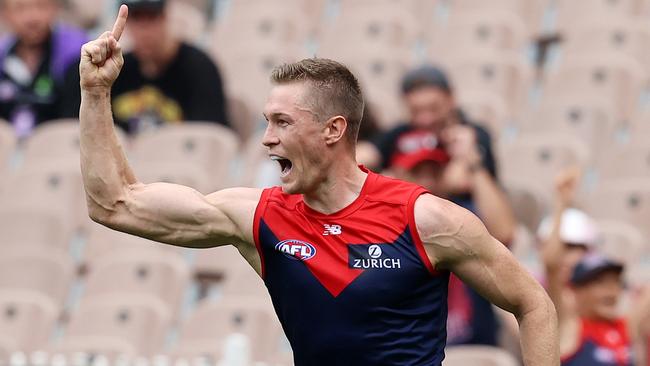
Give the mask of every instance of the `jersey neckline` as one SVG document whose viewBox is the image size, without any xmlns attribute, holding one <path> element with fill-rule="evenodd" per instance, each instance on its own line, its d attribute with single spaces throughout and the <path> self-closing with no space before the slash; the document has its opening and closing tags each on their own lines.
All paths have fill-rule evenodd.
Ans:
<svg viewBox="0 0 650 366">
<path fill-rule="evenodd" d="M 361 207 L 365 200 L 365 197 L 370 189 L 370 187 L 376 179 L 377 175 L 362 165 L 358 165 L 359 169 L 366 173 L 367 175 L 359 195 L 349 204 L 340 210 L 330 214 L 326 214 L 318 211 L 308 206 L 301 197 L 299 203 L 298 201 L 297 207 L 300 211 L 309 216 L 317 218 L 330 219 L 335 219 L 344 217 L 351 214 Z"/>
</svg>

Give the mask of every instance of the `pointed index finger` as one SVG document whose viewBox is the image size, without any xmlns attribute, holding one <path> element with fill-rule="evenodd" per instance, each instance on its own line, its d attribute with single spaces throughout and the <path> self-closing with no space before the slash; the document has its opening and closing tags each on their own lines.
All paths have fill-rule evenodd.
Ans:
<svg viewBox="0 0 650 366">
<path fill-rule="evenodd" d="M 119 41 L 125 27 L 128 16 L 128 9 L 127 5 L 123 4 L 120 7 L 118 15 L 115 22 L 111 33 L 115 39 Z"/>
</svg>

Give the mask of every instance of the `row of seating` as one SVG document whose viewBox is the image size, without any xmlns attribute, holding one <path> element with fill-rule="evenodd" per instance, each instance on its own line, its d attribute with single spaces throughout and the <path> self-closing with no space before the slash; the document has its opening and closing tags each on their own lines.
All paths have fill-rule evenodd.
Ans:
<svg viewBox="0 0 650 366">
<path fill-rule="evenodd" d="M 650 150 L 647 145 L 648 134 L 627 131 L 629 136 L 616 138 L 616 121 L 611 122 L 596 100 L 567 98 L 542 109 L 537 121 L 521 126 L 521 132 L 513 137 L 504 136 L 497 145 L 502 177 L 507 186 L 526 187 L 540 197 L 542 201 L 547 200 L 554 177 L 559 171 L 571 165 L 582 166 L 587 174 L 589 194 L 595 190 L 612 191 L 608 186 L 627 187 L 618 189 L 615 202 L 625 202 L 628 192 L 644 192 L 644 180 L 650 179 Z M 192 186 L 205 194 L 232 185 L 263 186 L 277 178 L 277 167 L 267 159 L 258 134 L 242 146 L 232 132 L 220 126 L 210 124 L 189 123 L 164 127 L 155 132 L 142 135 L 131 141 L 121 137 L 138 177 L 145 182 L 165 181 Z M 32 137 L 26 141 L 22 150 L 22 165 L 0 180 L 0 191 L 6 202 L 0 213 L 11 210 L 10 217 L 18 239 L 23 225 L 29 225 L 28 213 L 36 207 L 37 216 L 53 215 L 50 226 L 62 235 L 47 234 L 49 239 L 69 238 L 74 231 L 87 225 L 78 161 L 78 121 L 63 121 L 47 123 L 37 129 Z M 643 205 L 639 204 L 630 215 L 645 220 Z M 636 179 L 640 183 L 616 184 L 618 180 Z M 621 204 L 621 216 L 612 218 L 629 217 Z M 0 146 L 12 146 L 10 141 Z M 49 203 L 43 210 L 43 202 Z"/>
</svg>

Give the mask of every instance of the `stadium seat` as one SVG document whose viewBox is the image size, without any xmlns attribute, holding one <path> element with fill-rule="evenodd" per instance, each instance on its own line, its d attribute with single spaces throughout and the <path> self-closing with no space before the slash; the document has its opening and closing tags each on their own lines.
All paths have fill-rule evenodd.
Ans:
<svg viewBox="0 0 650 366">
<path fill-rule="evenodd" d="M 54 159 L 69 160 L 78 165 L 79 157 L 79 121 L 76 119 L 62 119 L 56 120 L 48 121 L 38 126 L 26 141 L 24 153 L 25 164 L 33 162 L 41 162 L 46 159 Z M 124 144 L 127 139 L 121 130 L 116 129 L 118 139 Z"/>
<path fill-rule="evenodd" d="M 469 346 L 459 346 L 449 347 L 445 350 L 446 356 L 443 364 L 446 366 L 465 366 L 469 365 L 476 366 L 515 366 L 519 365 L 515 358 L 507 352 L 497 347 L 471 345 Z"/>
<path fill-rule="evenodd" d="M 277 163 L 269 159 L 267 148 L 261 144 L 264 132 L 265 131 L 261 131 L 251 137 L 244 145 L 242 153 L 243 157 L 242 164 L 242 168 L 240 172 L 239 181 L 239 186 L 249 187 L 266 188 L 280 183 L 280 171 Z"/>
<path fill-rule="evenodd" d="M 58 159 L 46 160 L 25 164 L 23 168 L 8 176 L 4 189 L 0 194 L 0 200 L 3 204 L 2 210 L 32 211 L 39 210 L 46 212 L 59 219 L 59 223 L 69 238 L 81 226 L 82 218 L 88 216 L 81 213 L 85 211 L 82 183 L 78 160 L 73 163 L 67 159 L 62 161 Z"/>
<path fill-rule="evenodd" d="M 597 163 L 597 169 L 599 179 L 603 180 L 623 178 L 643 178 L 650 179 L 650 145 L 647 138 L 645 141 L 638 141 L 625 144 L 608 144 L 605 152 L 601 156 Z"/>
<path fill-rule="evenodd" d="M 170 322 L 170 314 L 166 305 L 160 300 L 152 296 L 143 294 L 132 294 L 128 296 L 114 294 L 83 299 L 78 307 L 73 313 L 62 340 L 52 348 L 60 352 L 79 352 L 94 353 L 115 356 L 122 354 L 128 356 L 151 356 L 161 351 Z"/>
<path fill-rule="evenodd" d="M 582 92 L 567 92 L 549 95 L 536 110 L 530 112 L 531 117 L 521 129 L 526 133 L 547 133 L 552 132 L 577 138 L 592 146 L 609 146 L 614 141 L 616 130 L 625 123 L 616 117 L 616 110 L 611 100 L 598 96 L 589 95 Z M 594 153 L 596 158 L 605 149 L 596 149 Z"/>
<path fill-rule="evenodd" d="M 173 314 L 177 314 L 185 288 L 189 283 L 189 270 L 185 261 L 179 254 L 169 252 L 148 250 L 139 251 L 135 250 L 120 252 L 115 252 L 96 261 L 89 271 L 84 290 L 84 297 L 95 297 L 109 294 L 127 297 L 138 294 L 145 294 L 153 296 L 161 300 L 170 310 Z"/>
<path fill-rule="evenodd" d="M 249 266 L 234 246 L 225 246 L 216 248 L 202 249 L 196 251 L 196 259 L 194 265 L 194 270 L 199 276 L 220 277 L 228 277 L 247 269 L 243 267 Z"/>
<path fill-rule="evenodd" d="M 59 313 L 59 307 L 47 296 L 41 293 L 24 289 L 9 290 L 0 288 L 0 348 L 8 352 L 30 352 L 43 349 L 53 332 Z M 0 357 L 1 362 L 7 360 Z"/>
<path fill-rule="evenodd" d="M 245 141 L 248 139 L 263 126 L 262 122 L 265 122 L 263 116 L 258 113 L 253 113 L 248 107 L 246 103 L 238 98 L 231 96 L 227 96 L 227 109 L 230 120 L 230 125 L 238 135 L 241 141 Z"/>
<path fill-rule="evenodd" d="M 264 283 L 258 274 L 249 266 L 240 266 L 237 271 L 227 273 L 223 287 L 223 293 L 225 297 L 241 297 L 239 296 L 248 297 L 267 298 L 269 295 Z"/>
<path fill-rule="evenodd" d="M 226 15 L 215 25 L 213 39 L 213 46 L 219 49 L 228 49 L 239 43 L 248 42 L 264 42 L 276 45 L 292 45 L 301 46 L 315 29 L 318 23 L 310 18 L 310 11 L 316 11 L 317 3 L 313 8 L 307 5 L 308 1 L 290 0 L 283 1 L 273 0 L 262 1 L 256 0 L 240 0 L 230 2 L 230 7 L 226 9 Z"/>
<path fill-rule="evenodd" d="M 522 18 L 514 12 L 498 11 L 477 11 L 459 14 L 454 13 L 445 25 L 432 30 L 432 38 L 431 42 L 432 54 L 444 54 L 450 49 L 459 45 L 469 48 L 482 48 L 487 47 L 501 50 L 522 51 L 527 41 L 529 36 Z"/>
<path fill-rule="evenodd" d="M 221 67 L 224 79 L 226 94 L 242 101 L 254 116 L 260 116 L 269 94 L 271 87 L 270 78 L 273 68 L 285 62 L 293 62 L 313 55 L 308 55 L 295 45 L 278 45 L 263 41 L 246 40 L 239 42 L 232 42 L 232 47 L 224 48 L 212 43 L 211 54 Z"/>
<path fill-rule="evenodd" d="M 556 24 L 556 29 L 561 33 L 571 32 L 574 25 L 579 24 L 579 20 L 592 19 L 622 18 L 631 20 L 647 12 L 648 8 L 648 3 L 644 0 L 619 0 L 615 1 L 607 0 L 587 0 L 583 1 L 565 0 L 558 0 L 555 2 L 557 15 Z"/>
<path fill-rule="evenodd" d="M 501 96 L 485 91 L 464 88 L 455 92 L 455 98 L 462 111 L 467 114 L 470 120 L 488 129 L 492 136 L 496 139 L 502 131 L 514 118 L 506 101 Z"/>
<path fill-rule="evenodd" d="M 321 47 L 319 53 L 333 54 L 335 50 L 346 47 L 351 51 L 355 49 L 361 53 L 368 48 L 388 48 L 393 47 L 393 52 L 400 50 L 406 52 L 411 51 L 422 32 L 416 16 L 406 8 L 392 4 L 388 1 L 374 1 L 371 6 L 363 6 L 363 4 L 350 4 L 355 0 L 343 2 L 340 13 L 332 24 L 325 24 L 320 36 Z M 347 41 L 342 43 L 343 38 Z"/>
<path fill-rule="evenodd" d="M 6 121 L 0 118 L 0 174 L 6 166 L 6 165 L 16 146 L 16 137 L 13 130 L 12 126 Z"/>
<path fill-rule="evenodd" d="M 545 97 L 568 92 L 582 93 L 586 95 L 613 100 L 618 117 L 629 120 L 634 116 L 638 108 L 639 98 L 647 80 L 647 76 L 641 65 L 635 60 L 629 56 L 606 53 L 596 53 L 588 54 L 584 53 L 574 58 L 563 60 L 557 70 L 551 71 L 545 79 L 544 91 Z"/>
<path fill-rule="evenodd" d="M 349 67 L 359 80 L 367 102 L 377 119 L 380 129 L 389 129 L 404 118 L 405 114 L 399 87 L 401 79 L 412 65 L 405 57 L 387 52 L 388 49 L 382 51 L 366 49 L 362 52 L 357 51 L 353 53 L 342 55 L 337 59 L 341 61 Z"/>
<path fill-rule="evenodd" d="M 600 238 L 598 246 L 598 250 L 610 258 L 613 258 L 629 265 L 641 260 L 650 253 L 650 244 L 638 228 L 626 222 L 614 220 L 599 220 L 597 224 L 600 234 Z"/>
<path fill-rule="evenodd" d="M 603 18 L 589 19 L 582 21 L 578 21 L 572 28 L 571 32 L 564 36 L 562 46 L 562 52 L 565 57 L 569 58 L 573 55 L 579 55 L 585 53 L 604 52 L 602 53 L 611 52 L 621 53 L 632 57 L 641 64 L 646 66 L 647 71 L 650 60 L 650 51 L 646 46 L 650 41 L 650 29 L 644 20 L 635 20 L 622 17 L 611 19 Z"/>
<path fill-rule="evenodd" d="M 49 297 L 53 303 L 62 306 L 68 295 L 68 290 L 74 275 L 74 266 L 66 252 L 54 249 L 7 247 L 2 249 L 2 256 L 0 256 L 0 289 L 7 290 L 29 290 L 37 292 Z"/>
<path fill-rule="evenodd" d="M 452 84 L 456 90 L 470 89 L 483 91 L 498 95 L 506 101 L 509 115 L 518 115 L 527 103 L 528 99 L 528 92 L 531 76 L 531 69 L 519 53 L 500 51 L 487 48 L 485 49 L 469 49 L 465 50 L 457 49 L 457 51 L 441 55 L 430 55 L 434 57 L 441 57 L 435 61 L 439 62 L 448 70 Z"/>
<path fill-rule="evenodd" d="M 523 225 L 531 232 L 536 232 L 539 224 L 544 216 L 550 208 L 546 200 L 547 196 L 546 191 L 529 183 L 524 179 L 510 177 L 510 178 L 504 181 L 505 187 L 504 187 L 517 221 Z"/>
<path fill-rule="evenodd" d="M 580 200 L 588 212 L 597 218 L 604 219 L 615 219 L 625 221 L 643 231 L 646 237 L 650 237 L 650 227 L 648 224 L 650 221 L 650 179 L 628 179 L 620 178 L 603 182 L 592 192 L 584 192 L 584 196 Z"/>
<path fill-rule="evenodd" d="M 411 14 L 418 22 L 417 26 L 423 29 L 435 18 L 435 11 L 440 2 L 437 0 L 341 0 L 339 12 L 341 16 L 350 16 L 346 14 L 362 11 L 358 9 L 366 9 L 375 7 L 383 9 L 386 12 L 392 12 L 396 11 L 401 12 L 405 11 Z"/>
<path fill-rule="evenodd" d="M 210 191 L 229 186 L 231 182 L 231 169 L 230 165 L 236 156 L 239 145 L 237 137 L 230 129 L 213 123 L 206 123 L 192 122 L 176 125 L 169 125 L 152 132 L 139 135 L 134 142 L 132 153 L 133 160 L 137 160 L 141 163 L 157 162 L 161 163 L 174 162 L 178 164 L 192 164 L 206 171 L 210 179 Z"/>
<path fill-rule="evenodd" d="M 534 0 L 530 1 L 512 0 L 500 0 L 487 2 L 480 0 L 449 0 L 449 7 L 450 17 L 461 17 L 465 14 L 477 12 L 488 12 L 492 13 L 499 12 L 512 12 L 520 17 L 525 25 L 527 25 L 527 31 L 531 34 L 537 34 L 540 30 L 541 25 L 546 3 L 546 0 Z"/>
<path fill-rule="evenodd" d="M 533 134 L 531 135 L 523 135 L 511 142 L 504 142 L 499 145 L 498 158 L 501 163 L 501 177 L 506 186 L 513 182 L 520 186 L 528 187 L 536 192 L 545 194 L 544 200 L 549 199 L 556 175 L 566 168 L 573 166 L 585 166 L 591 157 L 588 146 L 579 140 L 559 134 Z"/>
<path fill-rule="evenodd" d="M 39 207 L 27 207 L 23 208 L 15 207 L 0 207 L 0 231 L 2 235 L 0 238 L 0 248 L 13 247 L 49 247 L 63 250 L 67 250 L 70 238 L 68 231 L 61 226 L 61 218 L 54 212 L 40 209 Z"/>
<path fill-rule="evenodd" d="M 646 106 L 631 122 L 630 129 L 631 127 L 631 134 L 633 139 L 636 138 L 640 141 L 648 141 L 650 138 L 650 106 Z"/>
<path fill-rule="evenodd" d="M 229 335 L 236 333 L 241 333 L 248 337 L 253 350 L 253 360 L 258 361 L 267 361 L 280 350 L 282 331 L 278 319 L 269 300 L 256 297 L 225 297 L 217 301 L 205 300 L 198 304 L 197 308 L 180 330 L 179 344 L 176 352 L 188 356 L 210 354 L 219 357 L 220 349 Z"/>
<path fill-rule="evenodd" d="M 128 234 L 113 230 L 93 222 L 88 228 L 87 243 L 84 249 L 83 257 L 83 261 L 90 270 L 98 263 L 102 261 L 106 257 L 116 253 L 124 253 L 133 252 L 142 253 L 146 252 L 154 255 L 161 252 L 170 252 L 178 255 L 183 249 L 173 246 L 159 243 Z"/>
<path fill-rule="evenodd" d="M 179 161 L 142 161 L 134 159 L 131 164 L 136 175 L 139 180 L 144 183 L 151 183 L 162 182 L 183 185 L 194 189 L 204 194 L 212 193 L 215 187 L 213 183 L 214 179 L 209 175 L 209 171 L 202 166 Z"/>
</svg>

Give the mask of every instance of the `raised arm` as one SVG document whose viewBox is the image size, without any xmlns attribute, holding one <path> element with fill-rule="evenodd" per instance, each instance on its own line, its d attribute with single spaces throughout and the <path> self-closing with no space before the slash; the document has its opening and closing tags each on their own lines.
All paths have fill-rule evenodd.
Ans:
<svg viewBox="0 0 650 366">
<path fill-rule="evenodd" d="M 492 237 L 478 218 L 466 210 L 454 204 L 431 195 L 423 195 L 417 201 L 415 207 L 415 217 L 418 230 L 432 264 L 438 269 L 450 270 L 494 304 L 514 314 L 518 321 L 520 331 L 522 352 L 526 366 L 555 366 L 560 365 L 558 343 L 557 320 L 553 304 L 544 290 L 514 258 L 505 246 Z"/>
<path fill-rule="evenodd" d="M 118 42 L 126 23 L 128 10 L 123 4 L 112 31 L 104 33 L 101 37 L 84 45 L 81 52 L 80 73 L 80 82 L 82 98 L 80 112 L 80 134 L 81 166 L 89 213 L 93 220 L 111 228 L 165 243 L 189 247 L 210 247 L 227 244 L 238 244 L 252 243 L 252 224 L 254 211 L 261 192 L 254 189 L 236 188 L 218 192 L 205 196 L 191 188 L 165 183 L 144 184 L 138 181 L 129 164 L 115 134 L 110 102 L 110 90 L 123 65 L 122 51 Z"/>
<path fill-rule="evenodd" d="M 562 218 L 565 210 L 569 208 L 573 201 L 580 175 L 580 170 L 576 168 L 572 168 L 563 172 L 557 177 L 555 185 L 555 203 L 552 220 L 552 227 L 549 235 L 542 244 L 541 255 L 545 270 L 548 292 L 556 307 L 561 326 L 566 328 L 576 328 L 577 316 L 574 311 L 566 302 L 564 291 L 567 279 L 567 275 L 566 270 L 563 265 L 566 248 L 561 238 L 561 234 Z M 575 334 L 575 329 L 570 332 Z M 563 329 L 563 333 L 569 331 Z"/>
</svg>

